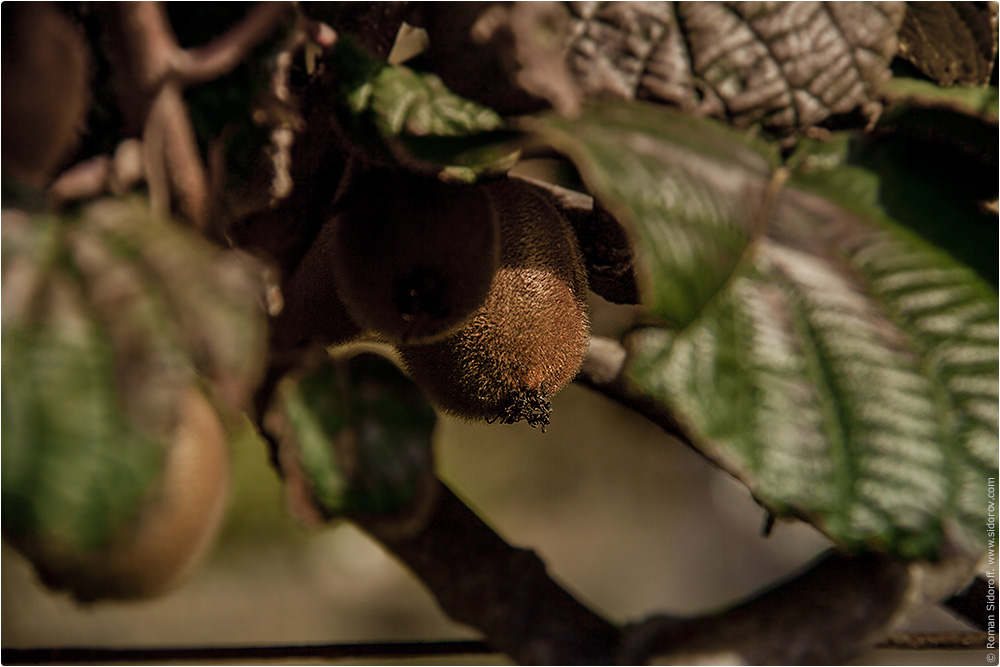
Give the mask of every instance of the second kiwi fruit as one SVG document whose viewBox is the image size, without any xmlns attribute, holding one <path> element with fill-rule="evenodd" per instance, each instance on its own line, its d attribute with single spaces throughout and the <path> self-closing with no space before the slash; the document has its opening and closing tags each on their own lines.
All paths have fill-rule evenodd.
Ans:
<svg viewBox="0 0 1000 667">
<path fill-rule="evenodd" d="M 513 423 L 523 419 L 535 427 L 549 423 L 550 398 L 575 377 L 588 347 L 589 335 L 586 270 L 573 230 L 541 190 L 517 180 L 502 180 L 483 186 L 500 224 L 500 264 L 495 274 L 486 300 L 464 328 L 438 342 L 397 346 L 405 367 L 440 409 L 464 418 Z"/>
<path fill-rule="evenodd" d="M 489 200 L 480 187 L 444 183 L 436 178 L 375 168 L 352 176 L 349 188 L 317 242 L 329 244 L 332 282 L 349 315 L 360 327 L 389 342 L 402 344 L 432 341 L 447 335 L 465 324 L 486 298 L 499 260 L 498 226 Z"/>
</svg>

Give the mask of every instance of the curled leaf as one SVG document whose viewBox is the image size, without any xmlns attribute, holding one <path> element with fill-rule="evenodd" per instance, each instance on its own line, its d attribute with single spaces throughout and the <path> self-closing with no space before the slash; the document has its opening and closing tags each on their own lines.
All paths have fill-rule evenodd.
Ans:
<svg viewBox="0 0 1000 667">
<path fill-rule="evenodd" d="M 340 119 L 351 131 L 353 140 L 369 153 L 369 158 L 431 172 L 449 168 L 454 180 L 473 181 L 481 174 L 500 173 L 512 167 L 518 154 L 503 145 L 513 136 L 504 130 L 504 120 L 490 108 L 452 93 L 435 74 L 415 72 L 404 66 L 391 66 L 370 57 L 349 38 L 341 38 L 332 56 L 340 78 Z"/>
<path fill-rule="evenodd" d="M 434 482 L 431 437 L 436 417 L 420 390 L 391 361 L 371 352 L 352 356 L 322 357 L 297 376 L 290 376 L 279 384 L 273 405 L 263 421 L 265 431 L 278 446 L 278 459 L 285 482 L 291 511 L 309 525 L 344 516 L 360 516 L 405 530 L 414 522 L 420 522 L 433 501 Z"/>
<path fill-rule="evenodd" d="M 984 85 L 989 82 L 997 54 L 997 5 L 991 2 L 907 2 L 906 14 L 899 33 L 899 53 L 935 82 L 944 86 L 953 84 Z"/>
</svg>

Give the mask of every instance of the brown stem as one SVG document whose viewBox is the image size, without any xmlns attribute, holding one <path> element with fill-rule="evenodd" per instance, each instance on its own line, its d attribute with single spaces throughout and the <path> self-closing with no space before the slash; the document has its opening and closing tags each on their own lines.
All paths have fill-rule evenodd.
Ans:
<svg viewBox="0 0 1000 667">
<path fill-rule="evenodd" d="M 160 91 L 150 111 L 150 122 L 156 116 L 163 133 L 162 155 L 171 190 L 177 199 L 181 213 L 194 223 L 197 229 L 202 230 L 206 227 L 209 207 L 207 173 L 197 145 L 197 141 L 180 88 L 172 82 L 168 82 Z"/>
<path fill-rule="evenodd" d="M 885 636 L 905 602 L 911 578 L 907 564 L 876 553 L 850 555 L 830 551 L 802 574 L 731 609 L 690 620 L 650 619 L 627 630 L 625 661 L 657 655 L 676 663 L 687 659 L 716 664 L 837 664 L 853 657 Z"/>
<path fill-rule="evenodd" d="M 162 113 L 157 111 L 154 101 L 145 119 L 145 123 L 142 133 L 142 149 L 143 165 L 149 196 L 150 206 L 153 212 L 159 216 L 169 216 L 171 199 L 170 194 L 170 181 L 164 156 L 166 151 L 166 136 L 165 121 Z"/>
<path fill-rule="evenodd" d="M 273 32 L 280 18 L 294 6 L 291 2 L 262 2 L 256 6 L 237 24 L 205 46 L 175 52 L 171 58 L 172 71 L 179 81 L 185 86 L 195 85 L 209 81 L 229 73 L 249 55 L 251 51 Z"/>
<path fill-rule="evenodd" d="M 618 652 L 619 633 L 617 628 L 582 605 L 549 577 L 541 560 L 531 551 L 510 547 L 445 486 L 429 520 L 420 532 L 409 537 L 381 534 L 376 527 L 359 520 L 360 525 L 375 536 L 425 583 L 451 618 L 479 629 L 488 639 L 490 645 L 522 664 L 611 664 Z"/>
<path fill-rule="evenodd" d="M 158 2 L 122 2 L 104 6 L 105 17 L 104 26 L 109 43 L 108 53 L 119 81 L 117 87 L 123 112 L 134 129 L 142 128 L 151 105 L 160 87 L 167 78 L 171 69 L 171 60 L 179 49 L 177 42 L 169 23 L 163 4 Z"/>
<path fill-rule="evenodd" d="M 124 114 L 136 128 L 143 128 L 144 162 L 153 210 L 161 214 L 169 214 L 173 199 L 177 200 L 181 213 L 193 222 L 196 228 L 205 230 L 209 213 L 209 190 L 206 172 L 182 92 L 184 86 L 207 81 L 229 72 L 241 62 L 257 44 L 273 32 L 279 18 L 293 6 L 289 3 L 267 2 L 254 7 L 241 22 L 206 46 L 184 51 L 179 47 L 162 3 L 119 3 L 108 9 L 106 25 L 112 58 L 119 78 Z"/>
<path fill-rule="evenodd" d="M 989 634 L 985 632 L 942 632 L 940 633 L 894 633 L 877 646 L 880 648 L 910 650 L 982 650 L 988 647 Z"/>
<path fill-rule="evenodd" d="M 990 622 L 989 606 L 991 594 L 995 603 L 996 591 L 991 589 L 988 581 L 981 576 L 977 576 L 968 587 L 954 595 L 943 603 L 945 607 L 981 631 L 986 631 Z"/>
</svg>

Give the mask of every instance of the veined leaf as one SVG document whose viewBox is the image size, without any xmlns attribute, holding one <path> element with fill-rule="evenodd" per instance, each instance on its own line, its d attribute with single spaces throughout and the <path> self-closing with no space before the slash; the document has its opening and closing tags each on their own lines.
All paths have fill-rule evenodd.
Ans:
<svg viewBox="0 0 1000 667">
<path fill-rule="evenodd" d="M 452 93 L 435 74 L 417 72 L 404 66 L 391 66 L 370 57 L 348 37 L 341 37 L 333 54 L 342 82 L 340 89 L 341 120 L 352 129 L 356 139 L 369 151 L 376 152 L 368 157 L 423 170 L 446 169 L 451 180 L 473 182 L 482 173 L 501 173 L 513 166 L 518 153 L 505 145 L 515 135 L 505 130 L 505 123 L 497 113 L 485 106 Z"/>
<path fill-rule="evenodd" d="M 817 194 L 841 202 L 852 212 L 874 211 L 887 216 L 978 273 L 980 277 L 995 288 L 998 280 L 995 249 L 998 241 L 997 216 L 982 205 L 997 196 L 997 127 L 946 108 L 916 110 L 908 115 L 893 109 L 873 136 L 859 139 L 847 132 L 823 143 L 804 140 L 790 162 L 797 171 L 796 183 Z"/>
<path fill-rule="evenodd" d="M 210 382 L 219 390 L 210 397 L 228 399 L 232 411 L 244 407 L 263 371 L 266 328 L 252 271 L 246 266 L 225 263 L 228 254 L 189 231 L 150 217 L 148 209 L 138 202 L 102 201 L 87 207 L 78 218 L 34 217 L 8 209 L 3 216 L 3 529 L 42 571 L 65 573 L 72 563 L 101 561 L 104 547 L 114 550 L 135 534 L 137 518 L 164 492 L 165 463 L 179 442 L 191 442 L 187 430 L 200 428 L 183 410 L 190 396 L 202 396 Z M 216 418 L 207 396 L 198 401 L 211 416 L 203 424 Z"/>
<path fill-rule="evenodd" d="M 879 545 L 904 557 L 934 558 L 952 544 L 975 550 L 985 547 L 986 480 L 997 471 L 998 342 L 996 293 L 976 273 L 903 228 L 863 200 L 835 203 L 795 188 L 785 190 L 766 236 L 754 244 L 753 256 L 698 320 L 680 333 L 648 328 L 631 338 L 631 379 L 639 390 L 671 406 L 695 436 L 698 448 L 748 485 L 758 499 L 775 514 L 803 516 L 846 547 Z M 850 188 L 840 188 L 844 200 L 853 196 Z"/>
<path fill-rule="evenodd" d="M 83 290 L 66 266 L 73 266 L 58 222 L 48 218 L 16 219 L 17 213 L 5 212 L 3 223 L 5 252 L 4 265 L 3 379 L 3 525 L 5 534 L 14 539 L 53 539 L 72 549 L 87 551 L 104 547 L 137 511 L 160 471 L 163 449 L 155 437 L 155 427 L 149 431 L 138 428 L 123 411 L 115 376 L 122 370 L 116 361 L 113 341 L 88 308 Z M 8 253 L 7 240 L 29 254 Z M 15 306 L 8 306 L 8 295 Z"/>
<path fill-rule="evenodd" d="M 887 203 L 885 161 L 861 161 L 850 149 L 850 135 L 796 156 L 793 186 L 778 193 L 765 156 L 726 128 L 648 107 L 607 104 L 589 109 L 577 120 L 544 118 L 533 125 L 544 141 L 572 158 L 592 193 L 632 231 L 647 317 L 664 326 L 644 328 L 630 338 L 629 378 L 637 391 L 669 407 L 687 428 L 698 448 L 749 486 L 757 498 L 775 514 L 803 517 L 849 548 L 878 545 L 906 557 L 935 557 L 950 544 L 972 549 L 983 548 L 986 481 L 997 469 L 997 294 L 991 283 L 937 244 L 920 219 L 955 220 L 944 196 L 923 212 Z M 896 170 L 895 187 L 911 172 Z"/>
<path fill-rule="evenodd" d="M 535 131 L 541 141 L 571 157 L 596 199 L 631 230 L 633 242 L 638 248 L 640 293 L 650 318 L 680 328 L 696 319 L 710 299 L 722 288 L 741 259 L 765 210 L 771 167 L 768 152 L 719 122 L 696 118 L 649 105 L 612 102 L 588 108 L 578 119 L 564 119 L 552 116 L 526 121 L 526 127 Z"/>
</svg>

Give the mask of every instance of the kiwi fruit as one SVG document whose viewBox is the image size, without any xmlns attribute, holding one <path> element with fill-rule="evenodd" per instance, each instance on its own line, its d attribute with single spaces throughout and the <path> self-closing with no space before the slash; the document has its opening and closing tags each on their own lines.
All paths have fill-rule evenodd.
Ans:
<svg viewBox="0 0 1000 667">
<path fill-rule="evenodd" d="M 369 169 L 351 177 L 350 185 L 318 241 L 330 244 L 332 252 L 327 259 L 337 293 L 351 318 L 362 328 L 391 343 L 407 344 L 432 341 L 446 336 L 465 324 L 485 301 L 499 262 L 499 230 L 491 202 L 481 187 L 445 183 L 435 178 L 383 169 Z"/>
<path fill-rule="evenodd" d="M 52 3 L 2 3 L 3 44 L 2 69 L 3 90 L 2 103 L 2 158 L 4 171 L 19 180 L 39 188 L 46 186 L 59 166 L 78 141 L 89 102 L 88 75 L 89 54 L 85 42 L 72 22 Z"/>
<path fill-rule="evenodd" d="M 227 437 L 222 422 L 213 405 L 198 389 L 190 388 L 179 397 L 177 426 L 165 450 L 164 466 L 158 483 L 134 518 L 107 546 L 93 552 L 71 547 L 57 536 L 41 535 L 19 539 L 15 544 L 32 562 L 44 583 L 50 588 L 67 591 L 82 602 L 110 599 L 134 599 L 155 596 L 175 586 L 199 563 L 220 527 L 228 494 L 229 466 Z"/>
<path fill-rule="evenodd" d="M 543 191 L 521 181 L 505 180 L 482 186 L 500 222 L 500 262 L 485 302 L 463 328 L 442 340 L 429 343 L 397 346 L 402 362 L 432 401 L 443 411 L 470 419 L 513 423 L 523 419 L 535 427 L 549 423 L 550 398 L 575 377 L 587 349 L 589 338 L 586 269 L 572 228 L 556 210 Z"/>
</svg>

